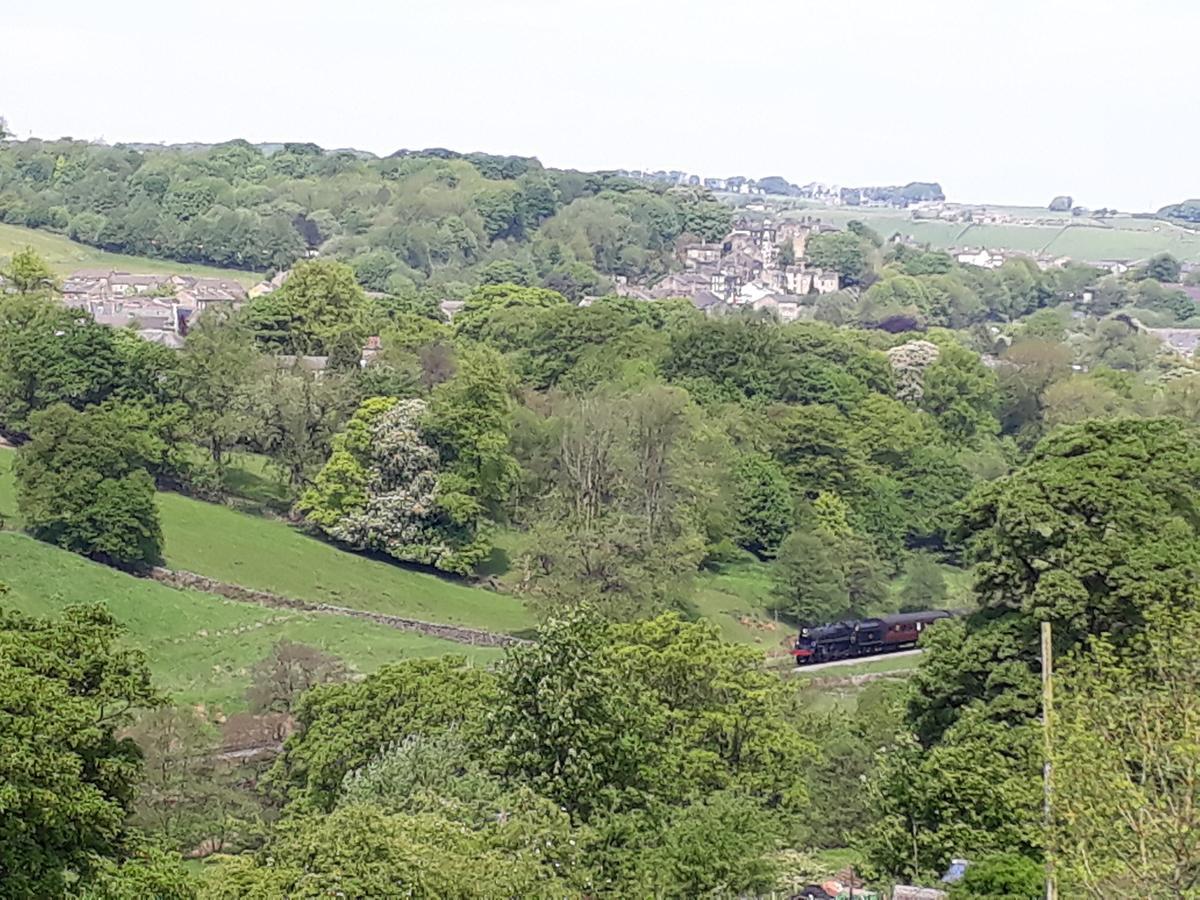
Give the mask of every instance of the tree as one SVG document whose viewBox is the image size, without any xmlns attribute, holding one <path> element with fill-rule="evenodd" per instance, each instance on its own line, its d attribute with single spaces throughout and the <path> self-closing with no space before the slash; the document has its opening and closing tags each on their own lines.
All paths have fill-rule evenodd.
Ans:
<svg viewBox="0 0 1200 900">
<path fill-rule="evenodd" d="M 914 406 L 919 405 L 924 395 L 924 386 L 926 371 L 938 358 L 941 352 L 937 345 L 929 341 L 915 340 L 898 345 L 888 350 L 887 354 L 888 360 L 895 374 L 896 399 Z"/>
<path fill-rule="evenodd" d="M 802 771 L 814 757 L 814 748 L 782 713 L 787 705 L 787 690 L 763 670 L 753 649 L 725 643 L 712 623 L 688 623 L 671 614 L 628 624 L 608 624 L 583 611 L 551 619 L 540 629 L 537 642 L 513 648 L 498 673 L 499 699 L 490 722 L 492 732 L 500 737 L 499 760 L 504 772 L 547 796 L 586 823 L 634 808 L 652 810 L 655 804 L 694 801 L 715 789 L 741 790 L 763 809 L 801 810 L 807 798 Z"/>
<path fill-rule="evenodd" d="M 110 412 L 95 409 L 82 413 L 60 404 L 33 416 L 31 441 L 20 451 L 16 466 L 18 505 L 27 528 L 36 538 L 115 566 L 133 568 L 157 563 L 161 556 L 162 535 L 155 502 L 154 483 L 146 469 L 146 435 L 124 430 L 123 423 Z"/>
<path fill-rule="evenodd" d="M 97 858 L 93 872 L 85 884 L 76 885 L 77 895 L 81 900 L 133 900 L 152 896 L 156 900 L 195 900 L 198 886 L 181 863 L 178 855 L 150 846 L 131 845 L 127 857 L 117 862 L 104 858 Z"/>
<path fill-rule="evenodd" d="M 424 429 L 438 450 L 444 474 L 439 480 L 440 502 L 455 524 L 473 529 L 477 526 L 481 509 L 493 509 L 505 500 L 515 481 L 518 467 L 508 448 L 508 436 L 514 404 L 515 380 L 503 357 L 486 347 L 459 353 L 455 375 L 434 389 Z"/>
<path fill-rule="evenodd" d="M 1160 253 L 1151 258 L 1139 272 L 1140 277 L 1157 281 L 1161 283 L 1178 283 L 1180 279 L 1181 269 L 1179 261 L 1169 253 Z"/>
<path fill-rule="evenodd" d="M 877 870 L 918 883 L 938 877 L 953 857 L 979 858 L 995 853 L 1013 853 L 1038 859 L 1043 841 L 1041 824 L 1040 729 L 1031 721 L 1019 726 L 989 720 L 983 708 L 965 707 L 959 720 L 935 746 L 925 750 L 905 734 L 884 749 L 864 788 L 874 817 L 862 836 L 862 847 Z"/>
<path fill-rule="evenodd" d="M 931 413 L 948 436 L 955 441 L 969 443 L 978 438 L 995 433 L 998 429 L 996 414 L 999 403 L 999 395 L 995 375 L 983 365 L 978 355 L 955 342 L 948 341 L 940 345 L 937 359 L 929 365 L 925 372 L 923 394 L 920 402 L 921 408 Z"/>
<path fill-rule="evenodd" d="M 1063 891 L 1082 896 L 1192 896 L 1200 886 L 1200 762 L 1196 750 L 1200 740 L 1200 618 L 1194 607 L 1182 611 L 1152 610 L 1146 631 L 1121 646 L 1102 636 L 1066 665 L 1055 687 L 1058 700 L 1053 721 L 1054 855 Z"/>
<path fill-rule="evenodd" d="M 1113 419 L 1060 428 L 1042 440 L 1023 467 L 1011 475 L 978 488 L 967 509 L 959 536 L 967 541 L 969 557 L 976 562 L 976 593 L 983 604 L 997 610 L 1020 610 L 1029 617 L 1053 620 L 1060 646 L 1070 647 L 1089 634 L 1129 634 L 1152 608 L 1174 608 L 1191 601 L 1191 575 L 1200 565 L 1200 542 L 1189 510 L 1200 487 L 1200 462 L 1196 432 L 1178 420 Z"/>
<path fill-rule="evenodd" d="M 1091 419 L 1109 418 L 1129 414 L 1131 404 L 1114 389 L 1095 378 L 1084 375 L 1078 375 L 1055 382 L 1047 387 L 1042 396 L 1043 418 L 1047 427 L 1076 423 Z"/>
<path fill-rule="evenodd" d="M 621 863 L 625 876 L 620 886 L 627 895 L 683 898 L 687 897 L 758 894 L 768 891 L 775 882 L 776 866 L 768 854 L 780 839 L 777 824 L 752 800 L 735 792 L 718 791 L 670 814 L 657 832 L 641 833 L 639 843 Z"/>
<path fill-rule="evenodd" d="M 932 301 L 923 283 L 916 278 L 906 275 L 894 275 L 872 285 L 863 296 L 859 314 L 864 326 L 879 327 L 889 331 L 915 330 L 911 328 L 902 329 L 889 326 L 889 321 L 898 320 L 907 325 L 924 323 L 930 312 Z"/>
<path fill-rule="evenodd" d="M 454 570 L 461 568 L 450 533 L 443 523 L 438 494 L 438 455 L 422 436 L 420 424 L 428 406 L 421 400 L 394 401 L 389 398 L 375 398 L 361 405 L 343 432 L 334 438 L 332 456 L 297 504 L 297 510 L 329 536 L 352 547 L 385 552 L 398 559 Z"/>
<path fill-rule="evenodd" d="M 950 889 L 950 900 L 1039 900 L 1045 893 L 1044 867 L 1035 859 L 1016 853 L 999 853 L 971 861 L 963 878 Z"/>
<path fill-rule="evenodd" d="M 49 267 L 31 247 L 27 247 L 13 254 L 8 267 L 0 272 L 0 277 L 20 294 L 50 293 L 58 288 L 58 280 Z"/>
<path fill-rule="evenodd" d="M 560 403 L 542 439 L 545 473 L 540 492 L 538 536 L 524 562 L 528 573 L 524 587 L 546 611 L 586 603 L 614 620 L 633 618 L 675 607 L 685 598 L 704 553 L 707 528 L 717 515 L 718 488 L 724 469 L 725 443 L 704 428 L 699 412 L 682 389 L 653 384 L 627 396 L 592 396 Z"/>
<path fill-rule="evenodd" d="M 805 250 L 806 259 L 811 266 L 835 271 L 839 273 L 844 285 L 852 286 L 862 283 L 870 271 L 868 255 L 859 236 L 850 231 L 814 234 L 808 238 Z"/>
<path fill-rule="evenodd" d="M 567 304 L 567 299 L 558 292 L 538 287 L 527 287 L 512 283 L 484 284 L 467 295 L 463 308 L 455 315 L 454 325 L 456 333 L 474 340 L 488 343 L 502 350 L 515 350 L 526 346 L 530 332 L 534 328 L 539 311 Z"/>
<path fill-rule="evenodd" d="M 1139 332 L 1132 325 L 1117 319 L 1105 319 L 1097 323 L 1094 332 L 1082 349 L 1084 358 L 1095 366 L 1102 365 L 1115 370 L 1142 371 L 1152 363 L 1162 348 L 1159 342 L 1150 335 Z"/>
<path fill-rule="evenodd" d="M 407 736 L 419 734 L 430 738 L 453 729 L 473 748 L 482 737 L 490 707 L 495 703 L 495 678 L 489 671 L 469 667 L 460 657 L 440 657 L 435 659 L 407 660 L 387 666 L 360 682 L 320 684 L 305 692 L 293 710 L 299 729 L 288 741 L 267 778 L 274 795 L 287 799 L 293 811 L 328 811 L 334 808 L 345 775 L 369 763 L 390 744 L 402 742 Z"/>
<path fill-rule="evenodd" d="M 338 658 L 311 646 L 284 639 L 275 643 L 267 657 L 253 667 L 252 682 L 246 693 L 250 711 L 255 714 L 274 712 L 290 713 L 302 695 L 316 685 L 347 680 L 348 672 L 344 663 Z"/>
<path fill-rule="evenodd" d="M 349 266 L 332 260 L 311 260 L 296 265 L 280 289 L 250 302 L 242 314 L 260 344 L 279 352 L 297 355 L 330 355 L 340 335 L 350 335 L 360 348 L 365 337 L 364 319 L 368 308 L 367 299 Z"/>
<path fill-rule="evenodd" d="M 941 608 L 946 601 L 947 589 L 944 576 L 941 569 L 933 559 L 925 554 L 914 554 L 910 557 L 906 572 L 905 581 L 900 593 L 900 612 L 913 612 Z"/>
<path fill-rule="evenodd" d="M 247 417 L 253 423 L 252 432 L 255 444 L 285 472 L 293 489 L 298 490 L 306 486 L 316 467 L 326 460 L 334 434 L 350 412 L 353 403 L 350 399 L 351 386 L 348 380 L 333 373 L 324 373 L 320 377 L 298 366 L 286 369 L 268 364 L 248 389 Z"/>
<path fill-rule="evenodd" d="M 249 792 L 235 783 L 236 771 L 233 765 L 219 758 L 220 745 L 216 730 L 198 710 L 159 708 L 143 714 L 128 733 L 142 751 L 143 769 L 131 820 L 179 850 L 189 851 L 204 844 L 218 851 L 235 848 L 252 828 L 251 821 L 259 811 L 258 804 Z"/>
<path fill-rule="evenodd" d="M 741 460 L 734 472 L 734 507 L 736 519 L 736 539 L 739 545 L 761 557 L 772 557 L 794 524 L 793 502 L 789 485 L 781 469 L 771 457 L 748 455 Z"/>
<path fill-rule="evenodd" d="M 6 296 L 0 293 L 0 428 L 21 434 L 27 429 L 29 415 L 57 403 L 66 403 L 77 409 L 102 402 L 114 394 L 121 382 L 119 353 L 113 330 L 97 325 L 88 314 L 64 307 L 48 297 L 32 295 Z"/>
<path fill-rule="evenodd" d="M 480 898 L 499 896 L 536 896 L 555 893 L 553 867 L 540 865 L 535 840 L 524 852 L 489 845 L 488 836 L 435 816 L 388 815 L 369 805 L 347 805 L 326 816 L 300 818 L 282 823 L 270 845 L 258 854 L 234 858 L 223 864 L 206 884 L 203 896 L 208 900 L 261 900 L 280 897 L 316 897 L 339 893 L 349 897 Z"/>
<path fill-rule="evenodd" d="M 218 473 L 222 471 L 229 451 L 252 431 L 252 423 L 246 413 L 247 403 L 258 369 L 258 359 L 250 333 L 238 320 L 214 314 L 210 311 L 190 330 L 181 356 L 179 374 L 182 386 L 182 398 L 189 411 L 189 417 L 196 440 L 207 448 Z"/>
<path fill-rule="evenodd" d="M 1043 434 L 1044 399 L 1046 392 L 1052 384 L 1071 375 L 1072 354 L 1069 348 L 1057 342 L 1023 339 L 1013 344 L 1005 354 L 1006 365 L 999 370 L 998 384 L 1001 396 L 1000 419 L 1004 433 L 1017 435 L 1032 442 Z"/>
<path fill-rule="evenodd" d="M 831 544 L 829 535 L 813 531 L 798 531 L 792 533 L 780 546 L 774 568 L 774 595 L 776 606 L 802 623 L 813 625 L 834 621 L 849 611 L 850 603 L 844 559 Z"/>
<path fill-rule="evenodd" d="M 158 702 L 142 653 L 121 647 L 121 629 L 101 606 L 68 608 L 58 620 L 31 618 L 0 610 L 0 741 L 0 779 L 6 799 L 0 807 L 0 893 L 13 899 L 64 896 L 70 879 L 79 878 L 85 887 L 100 870 L 124 857 L 131 840 L 126 821 L 139 774 L 138 752 L 132 741 L 117 737 L 135 708 L 155 706 Z"/>
</svg>

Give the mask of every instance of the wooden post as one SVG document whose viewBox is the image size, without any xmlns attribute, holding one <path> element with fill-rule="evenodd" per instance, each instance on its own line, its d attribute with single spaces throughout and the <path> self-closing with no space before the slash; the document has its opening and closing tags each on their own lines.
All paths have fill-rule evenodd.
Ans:
<svg viewBox="0 0 1200 900">
<path fill-rule="evenodd" d="M 1043 779 L 1044 795 L 1044 822 L 1046 841 L 1046 885 L 1045 896 L 1046 900 L 1057 900 L 1057 894 L 1050 836 L 1052 832 L 1053 823 L 1051 806 L 1052 794 L 1052 730 L 1053 696 L 1052 627 L 1050 622 L 1041 622 L 1042 723 L 1044 752 Z"/>
</svg>

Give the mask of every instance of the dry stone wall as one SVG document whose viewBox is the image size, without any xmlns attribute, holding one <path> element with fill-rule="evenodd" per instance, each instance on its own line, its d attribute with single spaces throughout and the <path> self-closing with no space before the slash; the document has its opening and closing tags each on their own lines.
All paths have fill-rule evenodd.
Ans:
<svg viewBox="0 0 1200 900">
<path fill-rule="evenodd" d="M 292 598 L 270 592 L 249 589 L 238 585 L 222 582 L 196 573 L 159 567 L 154 567 L 147 571 L 147 577 L 174 588 L 203 591 L 237 601 L 253 603 L 267 607 L 328 614 L 360 619 L 397 629 L 475 646 L 505 647 L 527 642 L 510 635 L 465 627 L 433 623 L 375 612 Z"/>
</svg>

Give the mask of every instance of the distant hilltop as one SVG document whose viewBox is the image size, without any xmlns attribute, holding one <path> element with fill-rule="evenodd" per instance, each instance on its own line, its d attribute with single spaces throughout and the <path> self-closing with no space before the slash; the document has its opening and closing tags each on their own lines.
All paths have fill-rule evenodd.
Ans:
<svg viewBox="0 0 1200 900">
<path fill-rule="evenodd" d="M 814 182 L 799 186 L 778 175 L 755 178 L 737 175 L 725 178 L 708 177 L 676 170 L 658 170 L 614 169 L 595 173 L 620 176 L 639 181 L 706 188 L 718 192 L 789 197 L 812 200 L 835 205 L 860 206 L 889 206 L 905 208 L 915 203 L 944 201 L 946 197 L 940 183 L 916 181 L 901 185 L 852 187 Z M 119 145 L 144 153 L 157 151 L 202 152 L 221 146 L 240 144 L 251 147 L 267 156 L 286 151 L 329 156 L 347 155 L 362 159 L 380 159 L 379 154 L 355 148 L 326 149 L 308 142 L 272 142 L 252 143 L 240 140 L 217 143 L 190 142 L 173 144 L 126 142 Z M 493 167 L 506 161 L 517 174 L 531 168 L 543 168 L 538 158 L 480 152 L 462 152 L 440 147 L 422 149 L 398 149 L 386 158 L 427 157 L 446 159 L 463 159 L 475 163 L 488 160 Z"/>
<path fill-rule="evenodd" d="M 702 186 L 712 191 L 742 194 L 779 196 L 813 200 L 836 205 L 858 206 L 863 205 L 906 207 L 915 203 L 945 201 L 946 197 L 938 182 L 910 182 L 904 185 L 855 187 L 845 187 L 814 182 L 801 186 L 792 183 L 781 176 L 773 175 L 758 179 L 741 176 L 722 178 L 705 177 L 676 170 L 666 171 L 616 170 L 615 174 L 638 180 L 689 186 Z"/>
<path fill-rule="evenodd" d="M 1160 209 L 1157 214 L 1160 218 L 1175 219 L 1193 223 L 1200 223 L 1200 199 L 1188 199 L 1179 203 L 1166 206 Z"/>
</svg>

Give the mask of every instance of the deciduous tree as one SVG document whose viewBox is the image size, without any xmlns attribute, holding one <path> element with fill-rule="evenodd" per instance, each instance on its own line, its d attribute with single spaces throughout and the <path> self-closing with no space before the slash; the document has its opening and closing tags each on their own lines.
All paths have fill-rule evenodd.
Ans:
<svg viewBox="0 0 1200 900">
<path fill-rule="evenodd" d="M 146 469 L 148 435 L 126 431 L 123 422 L 110 411 L 92 410 L 81 413 L 61 404 L 34 415 L 31 421 L 32 438 L 19 454 L 16 466 L 19 507 L 27 529 L 37 538 L 92 558 L 121 567 L 137 567 L 157 563 L 161 555 L 162 535 L 155 502 L 154 483 Z"/>
</svg>

